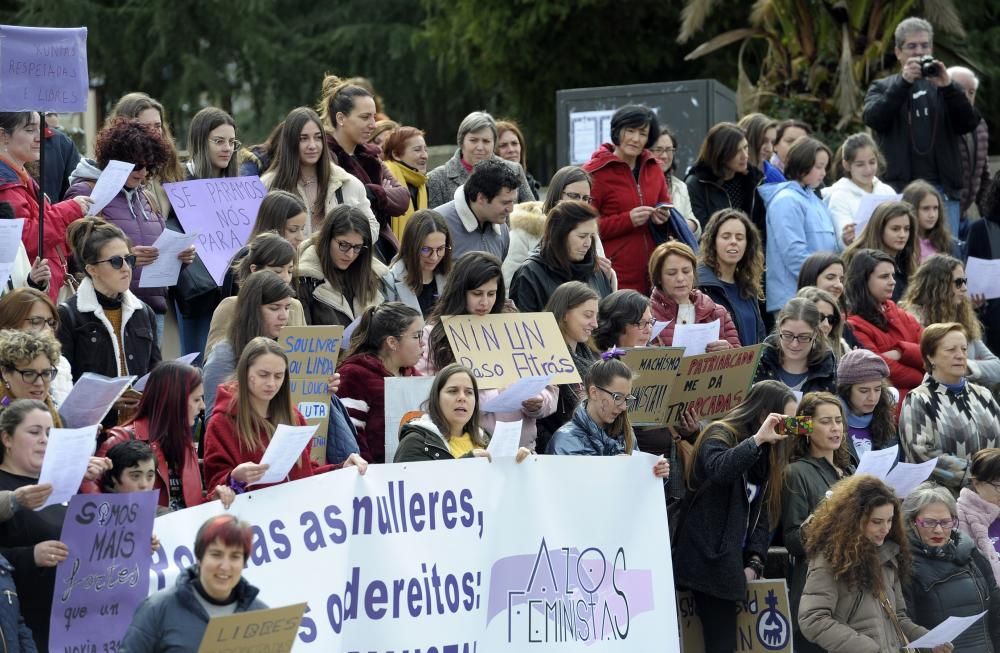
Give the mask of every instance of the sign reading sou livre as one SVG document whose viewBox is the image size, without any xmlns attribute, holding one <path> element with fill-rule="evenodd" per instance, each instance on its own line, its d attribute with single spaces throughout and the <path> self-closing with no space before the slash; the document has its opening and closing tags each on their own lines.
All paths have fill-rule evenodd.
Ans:
<svg viewBox="0 0 1000 653">
<path fill-rule="evenodd" d="M 330 404 L 328 381 L 335 371 L 339 352 L 342 345 L 343 325 L 323 326 L 295 326 L 282 328 L 278 340 L 288 358 L 288 373 L 293 404 L 310 424 L 319 425 L 313 439 L 311 456 L 314 461 L 324 464 L 325 460 Z"/>
<path fill-rule="evenodd" d="M 89 78 L 87 56 L 87 28 L 55 28 L 0 25 L 0 111 L 8 112 L 23 111 L 50 112 L 82 112 L 86 110 L 89 87 Z"/>
</svg>

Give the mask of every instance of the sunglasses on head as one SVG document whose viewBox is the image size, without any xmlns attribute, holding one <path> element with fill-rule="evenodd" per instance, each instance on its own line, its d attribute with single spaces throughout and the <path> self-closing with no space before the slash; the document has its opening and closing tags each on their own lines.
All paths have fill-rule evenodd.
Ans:
<svg viewBox="0 0 1000 653">
<path fill-rule="evenodd" d="M 113 269 L 118 270 L 122 269 L 123 265 L 127 263 L 130 269 L 135 269 L 136 257 L 134 254 L 130 254 L 123 257 L 119 255 L 113 256 L 107 259 L 96 261 L 92 264 L 95 265 L 102 263 L 109 263 Z"/>
</svg>

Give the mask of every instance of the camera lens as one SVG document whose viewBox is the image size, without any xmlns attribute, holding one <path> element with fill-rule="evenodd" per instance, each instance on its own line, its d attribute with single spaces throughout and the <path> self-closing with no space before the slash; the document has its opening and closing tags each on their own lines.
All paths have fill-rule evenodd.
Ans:
<svg viewBox="0 0 1000 653">
<path fill-rule="evenodd" d="M 922 77 L 933 77 L 937 75 L 937 66 L 935 65 L 933 57 L 929 55 L 925 55 L 920 59 L 921 71 Z"/>
</svg>

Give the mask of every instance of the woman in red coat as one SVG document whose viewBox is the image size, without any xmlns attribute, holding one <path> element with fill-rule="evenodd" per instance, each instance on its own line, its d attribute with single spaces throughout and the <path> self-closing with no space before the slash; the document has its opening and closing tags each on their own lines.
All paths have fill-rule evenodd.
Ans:
<svg viewBox="0 0 1000 653">
<path fill-rule="evenodd" d="M 646 273 L 646 263 L 657 243 L 675 239 L 684 242 L 697 252 L 697 243 L 686 222 L 678 213 L 672 214 L 666 206 L 670 199 L 664 176 L 656 160 L 648 150 L 658 139 L 660 130 L 656 114 L 648 107 L 629 105 L 617 110 L 611 120 L 611 144 L 604 143 L 583 167 L 591 175 L 593 204 L 599 213 L 599 233 L 606 252 L 618 277 L 618 289 L 634 289 L 648 296 L 650 291 L 649 280 Z"/>
<path fill-rule="evenodd" d="M 741 346 L 737 327 L 726 308 L 714 302 L 709 296 L 694 288 L 697 259 L 691 248 L 681 242 L 668 242 L 656 247 L 649 260 L 649 278 L 654 289 L 651 298 L 650 307 L 654 320 L 671 322 L 658 335 L 658 344 L 671 347 L 676 324 L 706 324 L 718 319 L 720 323 L 720 338 L 707 346 L 707 353 Z"/>
<path fill-rule="evenodd" d="M 898 405 L 902 405 L 908 391 L 921 383 L 924 376 L 924 367 L 919 344 L 922 328 L 913 316 L 901 309 L 890 299 L 896 284 L 894 276 L 895 263 L 892 257 L 878 250 L 862 249 L 855 254 L 848 266 L 845 289 L 850 314 L 848 320 L 855 338 L 861 346 L 881 356 L 887 362 L 890 372 L 890 381 L 899 391 Z"/>
<path fill-rule="evenodd" d="M 16 218 L 24 218 L 22 241 L 29 258 L 33 262 L 39 258 L 38 243 L 39 222 L 38 184 L 25 169 L 25 165 L 39 160 L 40 144 L 40 134 L 38 114 L 33 112 L 0 112 L 0 200 L 11 204 Z M 44 251 L 40 256 L 50 262 L 51 278 L 48 288 L 49 296 L 55 301 L 66 274 L 65 263 L 69 258 L 65 236 L 68 225 L 85 214 L 92 203 L 89 196 L 81 196 L 55 204 L 45 203 L 45 234 Z"/>
<path fill-rule="evenodd" d="M 287 374 L 287 357 L 277 341 L 262 336 L 252 339 L 244 349 L 238 363 L 234 381 L 219 386 L 213 411 L 206 430 L 204 450 L 204 474 L 209 486 L 228 485 L 237 493 L 264 488 L 269 484 L 250 485 L 261 479 L 269 466 L 259 463 L 278 425 L 304 426 L 307 421 L 292 404 L 289 378 Z M 342 465 L 319 465 L 311 459 L 311 444 L 307 444 L 284 481 L 292 481 L 336 469 Z M 356 454 L 351 454 L 342 466 L 357 466 L 363 474 L 368 465 Z"/>
</svg>

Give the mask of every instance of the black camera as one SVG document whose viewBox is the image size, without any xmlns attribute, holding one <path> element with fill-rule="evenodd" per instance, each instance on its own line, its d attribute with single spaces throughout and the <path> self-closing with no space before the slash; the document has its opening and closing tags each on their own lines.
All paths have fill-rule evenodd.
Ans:
<svg viewBox="0 0 1000 653">
<path fill-rule="evenodd" d="M 933 56 L 929 55 L 924 55 L 919 61 L 921 68 L 921 75 L 925 78 L 938 76 L 938 66 L 935 62 Z"/>
</svg>

